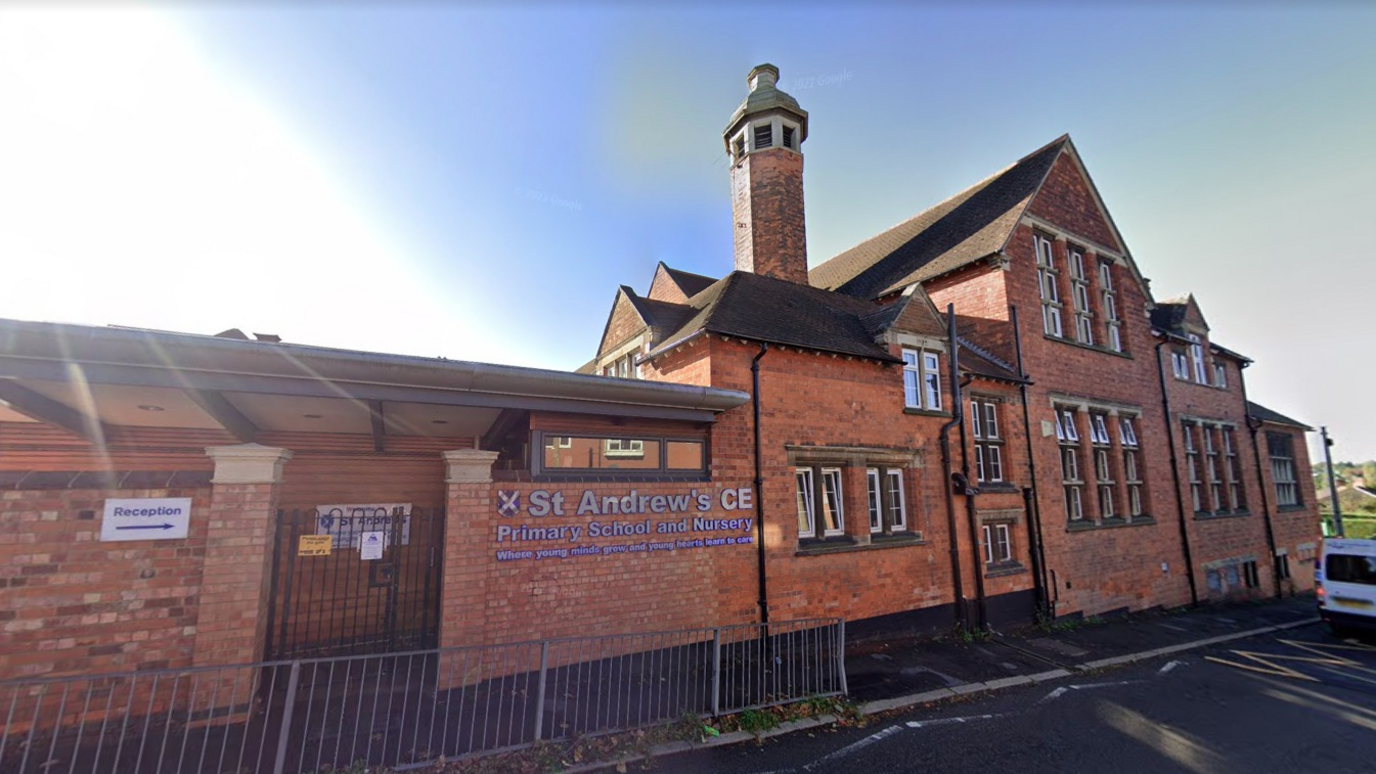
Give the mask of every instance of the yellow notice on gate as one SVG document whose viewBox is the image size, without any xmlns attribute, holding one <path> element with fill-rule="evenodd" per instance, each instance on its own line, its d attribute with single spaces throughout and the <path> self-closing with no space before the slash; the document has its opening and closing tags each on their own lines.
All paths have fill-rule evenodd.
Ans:
<svg viewBox="0 0 1376 774">
<path fill-rule="evenodd" d="M 298 553 L 299 557 L 312 556 L 329 556 L 331 552 L 333 539 L 331 535 L 299 535 Z"/>
</svg>

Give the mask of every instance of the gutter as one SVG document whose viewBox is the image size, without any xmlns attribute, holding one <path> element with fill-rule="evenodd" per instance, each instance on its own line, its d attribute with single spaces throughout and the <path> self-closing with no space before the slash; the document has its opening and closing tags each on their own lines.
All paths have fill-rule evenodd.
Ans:
<svg viewBox="0 0 1376 774">
<path fill-rule="evenodd" d="M 411 388 L 446 393 L 472 393 L 719 412 L 745 404 L 751 396 L 739 391 L 689 385 L 619 379 L 551 370 L 290 344 L 247 341 L 194 334 L 17 321 L 0 319 L 0 358 L 17 377 L 66 381 L 68 368 L 73 363 L 111 374 L 108 382 L 145 386 L 180 386 L 181 380 L 146 376 L 160 371 L 214 377 L 243 376 L 340 385 L 337 397 L 348 397 L 344 384 Z"/>
<path fill-rule="evenodd" d="M 941 427 L 939 437 L 947 515 L 949 546 L 953 578 L 954 624 L 964 626 L 966 617 L 954 500 L 952 463 L 949 434 L 951 429 L 963 421 L 964 412 L 959 403 L 958 346 L 955 329 L 954 305 L 950 304 L 947 309 L 948 337 L 952 345 L 949 366 L 949 379 L 952 386 L 953 418 Z"/>
<path fill-rule="evenodd" d="M 1267 543 L 1271 556 L 1274 595 L 1276 599 L 1282 598 L 1282 580 L 1279 569 L 1277 548 L 1274 531 L 1271 508 L 1261 462 L 1258 433 L 1263 423 L 1260 419 L 1253 417 L 1247 409 L 1245 379 L 1239 371 L 1239 382 L 1243 399 L 1245 423 L 1251 438 L 1259 492 L 1261 496 L 1263 520 Z"/>
<path fill-rule="evenodd" d="M 1199 602 L 1198 592 L 1185 512 L 1183 503 L 1182 486 L 1173 431 L 1174 423 L 1171 412 L 1161 352 L 1161 348 L 1171 341 L 1168 337 L 1154 345 L 1159 384 L 1161 392 L 1172 477 L 1174 484 L 1174 496 L 1176 500 L 1182 544 L 1182 552 L 1186 567 L 1192 605 L 1197 606 Z"/>
<path fill-rule="evenodd" d="M 960 413 L 959 433 L 961 449 L 961 473 L 965 482 L 965 503 L 968 528 L 973 556 L 972 569 L 975 580 L 975 589 L 978 618 L 978 629 L 988 629 L 987 605 L 984 580 L 983 556 L 980 531 L 977 523 L 977 514 L 975 497 L 979 488 L 970 485 L 970 470 L 968 460 L 968 446 L 966 424 L 964 420 L 965 406 L 960 402 L 960 388 L 968 386 L 973 379 L 968 377 L 958 385 L 954 398 L 956 411 Z"/>
<path fill-rule="evenodd" d="M 1037 475 L 1031 429 L 1027 387 L 1031 380 L 1024 367 L 1018 309 L 1010 305 L 1010 316 L 1013 329 L 1017 371 L 1022 380 L 1019 386 L 1021 396 L 1030 485 L 1023 488 L 1024 506 L 1028 517 L 1031 540 L 1029 551 L 1034 583 L 1034 596 L 1039 614 L 1046 620 L 1054 620 L 1054 605 L 1048 593 L 1048 579 L 1046 575 L 1046 562 L 1037 488 Z"/>
<path fill-rule="evenodd" d="M 751 362 L 752 386 L 751 400 L 753 413 L 754 491 L 755 499 L 758 602 L 760 613 L 760 623 L 769 624 L 769 611 L 767 589 L 767 571 L 763 524 L 765 515 L 764 506 L 761 447 L 760 361 L 768 351 L 768 343 L 760 342 L 760 350 Z"/>
</svg>

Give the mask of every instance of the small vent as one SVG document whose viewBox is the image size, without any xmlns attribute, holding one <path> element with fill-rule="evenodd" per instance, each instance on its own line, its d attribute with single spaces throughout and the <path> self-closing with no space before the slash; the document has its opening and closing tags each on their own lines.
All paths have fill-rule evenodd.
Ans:
<svg viewBox="0 0 1376 774">
<path fill-rule="evenodd" d="M 795 131 L 793 127 L 785 125 L 783 128 L 783 143 L 784 148 L 797 149 L 794 141 L 794 133 Z"/>
<path fill-rule="evenodd" d="M 757 149 L 767 148 L 773 146 L 772 129 L 772 124 L 761 124 L 754 127 L 754 147 Z"/>
</svg>

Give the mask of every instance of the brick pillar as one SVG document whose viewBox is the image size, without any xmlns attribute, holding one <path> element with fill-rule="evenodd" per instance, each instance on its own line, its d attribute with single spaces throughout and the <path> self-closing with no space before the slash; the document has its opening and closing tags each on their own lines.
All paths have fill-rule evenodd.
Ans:
<svg viewBox="0 0 1376 774">
<path fill-rule="evenodd" d="M 195 666 L 248 663 L 262 660 L 268 612 L 271 564 L 277 504 L 283 465 L 293 456 L 288 450 L 254 444 L 207 448 L 207 453 L 215 462 L 194 658 Z"/>
<path fill-rule="evenodd" d="M 447 489 L 443 587 L 441 591 L 440 647 L 482 644 L 485 636 L 484 618 L 487 570 L 494 559 L 490 524 L 494 516 L 491 468 L 499 453 L 493 451 L 464 449 L 443 452 L 447 470 Z"/>
<path fill-rule="evenodd" d="M 446 518 L 440 610 L 439 644 L 442 649 L 486 644 L 489 636 L 486 625 L 488 570 L 494 561 L 491 523 L 495 516 L 495 505 L 493 501 L 491 468 L 499 453 L 493 451 L 463 449 L 442 452 L 447 470 Z M 473 658 L 456 653 L 442 655 L 438 667 L 437 688 L 443 690 L 468 684 L 481 675 L 489 676 L 490 667 L 481 656 Z"/>
</svg>

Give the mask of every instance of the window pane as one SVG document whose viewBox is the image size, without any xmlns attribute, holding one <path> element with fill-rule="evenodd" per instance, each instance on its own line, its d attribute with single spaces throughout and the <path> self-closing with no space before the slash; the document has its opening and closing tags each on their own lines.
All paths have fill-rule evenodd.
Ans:
<svg viewBox="0 0 1376 774">
<path fill-rule="evenodd" d="M 666 468 L 670 470 L 701 470 L 705 468 L 704 447 L 703 441 L 679 441 L 671 440 L 666 442 L 667 446 L 667 463 Z"/>
<path fill-rule="evenodd" d="M 984 427 L 987 438 L 995 439 L 999 437 L 999 433 L 996 415 L 995 403 L 984 403 L 984 414 L 985 418 Z"/>
<path fill-rule="evenodd" d="M 658 470 L 660 466 L 660 440 L 650 439 L 598 438 L 592 437 L 559 437 L 554 445 L 546 444 L 543 457 L 543 468 L 550 470 L 598 470 L 615 469 L 638 470 Z"/>
<path fill-rule="evenodd" d="M 795 474 L 795 485 L 797 504 L 799 532 L 800 536 L 807 537 L 814 535 L 813 520 L 813 485 L 811 469 L 796 469 Z"/>
<path fill-rule="evenodd" d="M 912 408 L 921 408 L 921 403 L 918 388 L 918 373 L 914 370 L 904 370 L 905 406 Z"/>
<path fill-rule="evenodd" d="M 985 559 L 986 563 L 994 563 L 993 552 L 993 547 L 992 530 L 991 525 L 984 525 L 982 529 L 983 534 L 984 550 Z"/>
<path fill-rule="evenodd" d="M 882 529 L 880 488 L 879 483 L 879 472 L 876 468 L 867 469 L 868 505 L 871 532 L 879 531 Z"/>
<path fill-rule="evenodd" d="M 940 410 L 941 406 L 939 371 L 939 360 L 937 355 L 930 353 L 923 353 L 926 388 L 927 410 Z"/>
<path fill-rule="evenodd" d="M 905 504 L 902 481 L 902 470 L 889 470 L 887 474 L 887 491 L 889 502 L 890 525 L 894 530 L 906 529 Z"/>
<path fill-rule="evenodd" d="M 841 471 L 837 469 L 823 469 L 824 499 L 822 517 L 822 526 L 827 534 L 836 534 L 842 532 L 844 525 L 843 516 Z"/>
<path fill-rule="evenodd" d="M 989 478 L 987 479 L 992 482 L 999 482 L 1003 480 L 1001 465 L 1001 447 L 996 445 L 988 445 L 987 450 L 988 462 L 986 466 Z"/>
</svg>

